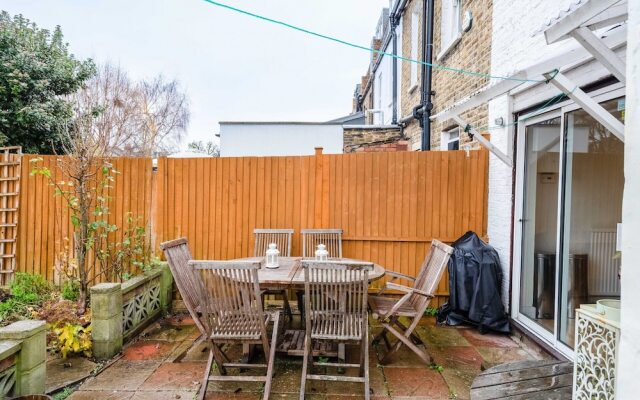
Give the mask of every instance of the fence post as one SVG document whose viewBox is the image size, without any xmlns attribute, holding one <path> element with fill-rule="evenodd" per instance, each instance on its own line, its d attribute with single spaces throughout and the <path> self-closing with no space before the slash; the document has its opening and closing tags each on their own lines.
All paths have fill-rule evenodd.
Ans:
<svg viewBox="0 0 640 400">
<path fill-rule="evenodd" d="M 21 395 L 42 394 L 45 392 L 46 370 L 46 326 L 45 321 L 29 320 L 22 320 L 14 323 L 0 329 L 0 340 L 20 343 L 20 350 L 16 356 L 15 388 L 14 395 Z"/>
<path fill-rule="evenodd" d="M 92 321 L 93 354 L 98 359 L 109 359 L 118 353 L 122 349 L 123 343 L 123 299 L 120 283 L 101 283 L 90 288 L 91 297 Z"/>
</svg>

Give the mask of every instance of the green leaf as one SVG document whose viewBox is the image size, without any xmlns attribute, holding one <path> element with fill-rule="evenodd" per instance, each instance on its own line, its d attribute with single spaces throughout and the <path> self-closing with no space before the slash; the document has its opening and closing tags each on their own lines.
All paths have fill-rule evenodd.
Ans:
<svg viewBox="0 0 640 400">
<path fill-rule="evenodd" d="M 95 67 L 92 61 L 79 60 L 69 53 L 67 45 L 59 28 L 52 31 L 38 28 L 35 24 L 20 15 L 12 17 L 6 12 L 0 12 L 0 89 L 0 108 L 2 116 L 0 120 L 0 129 L 5 142 L 22 145 L 24 153 L 49 154 L 63 151 L 62 130 L 69 125 L 69 119 L 72 114 L 71 104 L 67 95 L 75 93 L 81 88 L 84 82 L 94 74 Z M 35 159 L 30 162 L 36 162 L 42 159 Z"/>
</svg>

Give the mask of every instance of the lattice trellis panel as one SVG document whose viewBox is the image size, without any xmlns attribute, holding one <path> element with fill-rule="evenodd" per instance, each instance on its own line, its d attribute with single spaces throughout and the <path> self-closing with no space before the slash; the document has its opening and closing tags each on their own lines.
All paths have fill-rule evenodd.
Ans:
<svg viewBox="0 0 640 400">
<path fill-rule="evenodd" d="M 136 288 L 130 292 L 126 294 L 123 300 L 123 333 L 125 337 L 134 332 L 138 327 L 149 319 L 155 316 L 161 310 L 160 291 L 161 286 L 159 279 L 154 279 L 149 282 Z"/>
<path fill-rule="evenodd" d="M 615 400 L 615 386 L 618 348 L 620 337 L 620 328 L 613 323 L 609 323 L 601 317 L 580 309 L 576 313 L 576 335 L 573 398 L 577 400 L 589 400 L 593 399 L 606 400 Z"/>
<path fill-rule="evenodd" d="M 4 285 L 8 284 L 16 268 L 16 245 L 18 226 L 19 196 L 20 194 L 20 177 L 22 153 L 20 146 L 12 147 L 0 147 L 0 285 Z"/>
</svg>

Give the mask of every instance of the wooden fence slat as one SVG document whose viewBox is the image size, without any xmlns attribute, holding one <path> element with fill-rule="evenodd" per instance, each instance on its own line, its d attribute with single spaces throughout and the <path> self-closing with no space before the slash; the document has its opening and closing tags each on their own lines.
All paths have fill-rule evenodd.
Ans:
<svg viewBox="0 0 640 400">
<path fill-rule="evenodd" d="M 344 256 L 367 259 L 381 264 L 391 270 L 415 276 L 433 237 L 449 243 L 471 229 L 486 238 L 488 159 L 486 150 L 469 152 L 411 152 L 280 157 L 171 159 L 162 158 L 157 161 L 157 171 L 152 172 L 152 159 L 119 158 L 114 161 L 118 173 L 115 185 L 109 192 L 112 199 L 110 222 L 124 228 L 127 210 L 141 216 L 156 250 L 160 242 L 186 235 L 196 258 L 226 259 L 249 256 L 253 253 L 253 228 L 294 228 L 293 255 L 301 254 L 299 231 L 304 228 L 341 228 L 344 232 L 343 238 Z M 53 268 L 64 243 L 63 238 L 72 234 L 68 212 L 61 198 L 53 198 L 53 192 L 42 177 L 29 177 L 32 156 L 24 156 L 21 173 L 23 177 L 20 199 L 20 222 L 17 249 L 17 270 L 43 273 L 50 279 L 54 277 Z M 64 179 L 56 169 L 55 156 L 43 156 L 43 163 L 54 170 L 56 179 Z M 445 276 L 438 287 L 439 293 L 447 294 L 448 282 Z M 121 230 L 113 236 L 122 237 Z"/>
</svg>

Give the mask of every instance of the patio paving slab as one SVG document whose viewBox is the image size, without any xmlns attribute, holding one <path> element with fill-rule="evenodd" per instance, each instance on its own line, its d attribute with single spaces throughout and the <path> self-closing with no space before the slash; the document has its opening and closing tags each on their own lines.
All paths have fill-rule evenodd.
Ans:
<svg viewBox="0 0 640 400">
<path fill-rule="evenodd" d="M 387 365 L 380 365 L 378 360 L 383 358 L 387 350 L 383 341 L 376 347 L 370 346 L 370 386 L 372 400 L 413 400 L 468 399 L 470 384 L 483 368 L 506 362 L 540 358 L 535 352 L 506 336 L 490 334 L 482 335 L 473 328 L 449 327 L 436 326 L 434 317 L 424 317 L 416 332 L 427 342 L 427 353 L 432 357 L 434 364 L 443 367 L 441 371 L 426 364 L 408 348 L 403 347 L 391 357 Z M 87 380 L 70 399 L 74 400 L 93 399 L 135 400 L 158 399 L 193 399 L 200 387 L 208 354 L 208 343 L 191 346 L 198 333 L 190 318 L 177 316 L 164 319 L 158 324 L 147 330 L 140 340 L 126 348 L 122 358 L 106 369 L 97 377 Z M 272 399 L 299 399 L 302 358 L 277 354 L 271 394 Z M 307 400 L 351 400 L 363 398 L 363 385 L 339 382 L 307 381 Z M 206 399 L 260 399 L 264 384 L 260 382 L 210 382 Z M 346 354 L 348 362 L 359 362 L 359 346 L 348 345 Z M 241 346 L 232 346 L 225 350 L 233 361 L 241 357 Z M 254 355 L 254 362 L 260 362 L 265 357 L 259 347 Z M 316 373 L 336 372 L 335 368 L 318 366 Z M 260 375 L 263 370 L 246 370 L 242 375 Z M 346 375 L 357 375 L 357 369 L 347 369 Z M 371 334 L 379 333 L 380 327 L 371 327 Z M 229 375 L 238 375 L 238 369 L 230 369 Z"/>
<path fill-rule="evenodd" d="M 167 319 L 164 319 L 151 325 L 145 330 L 143 335 L 145 340 L 160 340 L 176 342 L 176 341 L 191 340 L 195 340 L 200 334 L 195 325 L 187 324 L 175 324 L 171 321 Z M 188 318 L 187 322 L 191 322 L 192 320 Z"/>
<path fill-rule="evenodd" d="M 391 355 L 384 366 L 386 368 L 425 368 L 429 366 L 411 350 L 405 346 L 403 346 L 398 351 Z M 383 359 L 388 352 L 383 340 L 374 349 L 377 353 L 377 358 L 370 358 L 370 364 L 373 366 Z M 429 351 L 427 348 L 427 352 L 429 355 Z"/>
<path fill-rule="evenodd" d="M 270 399 L 287 400 L 299 400 L 299 394 L 280 394 L 271 392 Z M 307 400 L 326 400 L 326 396 L 322 394 L 311 394 L 307 393 L 304 398 Z M 225 397 L 216 397 L 216 400 L 218 399 L 222 400 L 223 399 L 228 399 Z M 262 397 L 257 398 L 261 399 Z"/>
<path fill-rule="evenodd" d="M 449 346 L 445 347 L 433 347 L 429 349 L 429 353 L 432 357 L 433 363 L 446 369 L 465 370 L 475 371 L 479 373 L 484 360 L 480 353 L 474 347 L 468 346 Z"/>
<path fill-rule="evenodd" d="M 258 400 L 262 399 L 262 394 L 252 393 L 207 393 L 204 400 L 228 400 L 226 399 L 235 400 Z M 270 396 L 271 399 L 275 396 Z"/>
<path fill-rule="evenodd" d="M 163 363 L 149 376 L 139 388 L 140 391 L 149 390 L 153 391 L 164 390 L 198 390 L 204 375 L 205 365 L 201 363 L 192 363 L 184 362 L 182 363 Z"/>
<path fill-rule="evenodd" d="M 323 398 L 326 400 L 350 400 L 361 399 L 363 398 L 362 394 L 358 395 L 328 395 Z M 387 400 L 391 398 L 388 396 L 381 396 L 371 395 L 370 398 L 372 400 Z M 418 399 L 413 399 L 416 400 Z"/>
<path fill-rule="evenodd" d="M 404 396 L 411 396 L 423 399 L 436 399 L 440 400 L 449 399 L 449 389 L 441 374 L 434 370 L 422 368 L 385 368 L 384 372 L 389 389 L 389 393 L 393 399 Z"/>
<path fill-rule="evenodd" d="M 77 382 L 91 375 L 92 371 L 99 365 L 84 357 L 70 357 L 65 360 L 57 357 L 52 357 L 47 360 L 46 368 L 47 372 L 46 377 L 46 389 L 47 393 L 60 389 Z"/>
<path fill-rule="evenodd" d="M 462 330 L 448 327 L 426 326 L 418 326 L 415 331 L 428 346 L 436 346 L 440 347 L 447 346 L 470 346 L 469 341 L 461 333 L 469 330 L 466 329 Z"/>
<path fill-rule="evenodd" d="M 485 347 L 476 347 L 477 350 L 482 356 L 485 361 L 482 368 L 486 369 L 499 364 L 534 359 L 531 354 L 524 349 L 519 347 L 511 348 Z"/>
<path fill-rule="evenodd" d="M 301 381 L 302 369 L 302 363 L 300 362 L 277 363 L 274 376 L 272 383 L 272 392 L 280 394 L 299 394 Z M 325 393 L 326 387 L 326 382 L 320 381 L 307 381 L 306 388 L 307 393 L 313 394 L 316 393 Z"/>
<path fill-rule="evenodd" d="M 148 360 L 164 360 L 167 356 L 175 348 L 176 343 L 172 342 L 155 340 L 141 340 L 129 346 L 124 352 L 123 360 L 139 361 Z"/>
<path fill-rule="evenodd" d="M 441 373 L 448 386 L 452 398 L 463 400 L 470 399 L 470 386 L 477 375 L 477 371 L 472 371 L 448 369 L 444 369 Z"/>
<path fill-rule="evenodd" d="M 195 398 L 197 394 L 197 391 L 138 391 L 128 400 L 175 400 L 179 399 L 186 400 L 191 400 Z"/>
<path fill-rule="evenodd" d="M 133 391 L 76 391 L 69 396 L 66 400 L 92 400 L 96 399 L 107 400 L 129 400 L 136 393 Z"/>
<path fill-rule="evenodd" d="M 107 368 L 95 377 L 91 378 L 81 386 L 82 390 L 109 391 L 120 391 L 137 390 L 143 383 L 160 365 L 160 361 L 139 361 L 119 360 L 114 364 Z"/>
<path fill-rule="evenodd" d="M 364 385 L 360 383 L 338 382 L 327 382 L 325 391 L 324 392 L 327 396 L 332 395 L 363 396 L 364 390 Z M 376 368 L 375 366 L 369 370 L 370 395 L 388 396 L 388 390 L 385 381 L 385 377 L 381 368 Z M 351 367 L 341 376 L 358 376 L 359 370 Z M 326 372 L 333 375 L 339 375 L 334 367 Z M 308 381 L 308 385 L 310 383 L 316 381 Z"/>
<path fill-rule="evenodd" d="M 516 348 L 520 346 L 507 334 L 490 333 L 482 334 L 477 329 L 462 329 L 458 331 L 467 341 L 475 346 L 489 347 Z"/>
</svg>

